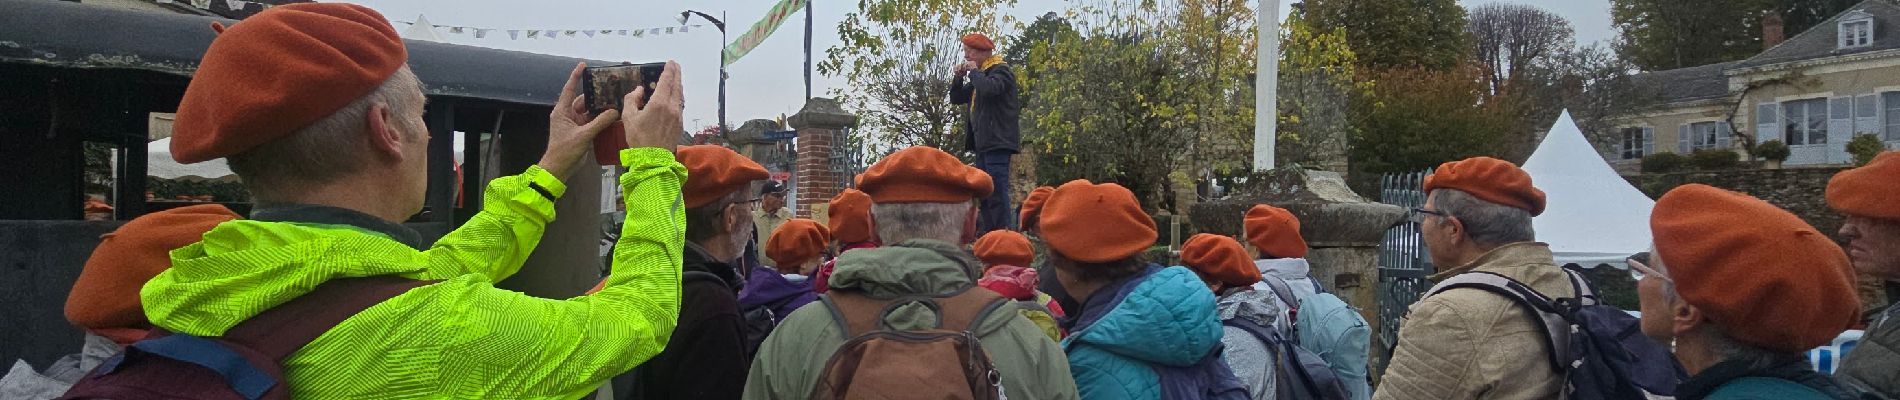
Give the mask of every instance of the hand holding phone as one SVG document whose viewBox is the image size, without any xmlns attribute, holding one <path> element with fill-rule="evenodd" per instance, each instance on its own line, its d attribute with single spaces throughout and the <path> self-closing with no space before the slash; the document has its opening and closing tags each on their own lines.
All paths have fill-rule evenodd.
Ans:
<svg viewBox="0 0 1900 400">
<path fill-rule="evenodd" d="M 661 73 L 651 89 L 641 88 L 626 96 L 630 106 L 621 114 L 626 131 L 625 141 L 632 147 L 655 147 L 673 151 L 677 146 L 684 131 L 682 116 L 684 101 L 680 67 L 676 62 L 669 61 L 663 65 Z"/>
<path fill-rule="evenodd" d="M 583 85 L 586 89 L 583 100 L 587 115 L 600 115 L 609 110 L 628 111 L 625 100 L 629 94 L 642 89 L 649 94 L 639 99 L 643 102 L 649 97 L 667 64 L 661 63 L 633 64 L 628 63 L 619 65 L 587 67 L 582 75 Z M 619 165 L 618 152 L 628 147 L 623 126 L 616 124 L 606 132 L 595 137 L 594 146 L 596 162 L 600 165 Z"/>
<path fill-rule="evenodd" d="M 567 180 L 570 170 L 586 153 L 588 145 L 603 136 L 602 131 L 618 126 L 618 110 L 611 110 L 595 115 L 586 111 L 582 95 L 582 87 L 584 64 L 577 64 L 571 73 L 549 116 L 549 126 L 546 150 L 538 165 L 558 178 Z"/>
</svg>

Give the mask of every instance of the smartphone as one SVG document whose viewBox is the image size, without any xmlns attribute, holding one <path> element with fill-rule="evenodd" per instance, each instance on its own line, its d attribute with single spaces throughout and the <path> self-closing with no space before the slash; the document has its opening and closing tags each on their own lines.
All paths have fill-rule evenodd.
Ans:
<svg viewBox="0 0 1900 400">
<path fill-rule="evenodd" d="M 642 101 L 649 101 L 654 91 L 654 85 L 664 70 L 666 63 L 628 64 L 592 67 L 587 67 L 582 75 L 584 88 L 583 101 L 590 117 L 598 115 L 608 109 L 625 110 L 624 97 L 636 88 L 645 88 Z M 619 151 L 630 147 L 626 142 L 624 129 L 621 124 L 611 124 L 609 128 L 597 135 L 594 141 L 594 148 L 597 164 L 605 166 L 619 165 Z"/>
</svg>

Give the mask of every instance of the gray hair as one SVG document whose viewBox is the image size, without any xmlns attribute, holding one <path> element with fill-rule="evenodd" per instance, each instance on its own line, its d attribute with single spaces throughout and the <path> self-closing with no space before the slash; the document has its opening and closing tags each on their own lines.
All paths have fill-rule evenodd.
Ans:
<svg viewBox="0 0 1900 400">
<path fill-rule="evenodd" d="M 313 184 L 329 183 L 365 169 L 370 155 L 360 151 L 338 151 L 360 148 L 367 139 L 363 133 L 367 116 L 374 105 L 383 104 L 393 116 L 407 116 L 425 104 L 415 99 L 422 93 L 421 84 L 408 66 L 402 66 L 374 91 L 289 135 L 228 157 L 226 161 L 232 171 L 240 177 L 248 189 L 263 200 L 283 200 L 281 190 Z M 413 133 L 427 136 L 427 131 Z"/>
<path fill-rule="evenodd" d="M 1529 211 L 1518 208 L 1498 204 L 1480 199 L 1466 192 L 1455 189 L 1438 189 L 1431 192 L 1436 209 L 1463 222 L 1467 236 L 1474 242 L 1485 247 L 1493 247 L 1511 243 L 1535 241 L 1533 218 Z"/>
<path fill-rule="evenodd" d="M 970 203 L 896 203 L 894 204 L 873 204 L 872 211 L 876 229 L 882 242 L 892 244 L 913 239 L 930 239 L 955 243 L 961 239 L 965 223 L 971 211 Z"/>
</svg>

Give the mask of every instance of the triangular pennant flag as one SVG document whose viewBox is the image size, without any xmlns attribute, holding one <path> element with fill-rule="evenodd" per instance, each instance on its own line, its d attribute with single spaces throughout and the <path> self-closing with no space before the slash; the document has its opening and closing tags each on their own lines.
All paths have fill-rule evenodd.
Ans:
<svg viewBox="0 0 1900 400">
<path fill-rule="evenodd" d="M 191 0 L 191 5 L 196 8 L 205 9 L 209 9 L 211 5 L 211 0 Z"/>
<path fill-rule="evenodd" d="M 606 30 L 600 30 L 599 33 L 601 35 L 612 35 L 614 34 L 614 30 L 608 29 Z"/>
<path fill-rule="evenodd" d="M 573 37 L 577 34 L 577 30 L 566 30 L 565 29 L 564 34 L 569 37 Z"/>
<path fill-rule="evenodd" d="M 514 30 L 510 29 L 512 30 L 507 30 L 508 34 L 509 34 L 510 40 L 518 40 L 521 32 L 520 30 Z"/>
<path fill-rule="evenodd" d="M 668 34 L 672 34 L 675 32 L 675 28 L 671 27 L 667 27 L 666 29 L 666 33 Z"/>
<path fill-rule="evenodd" d="M 465 29 L 464 27 L 451 27 L 450 29 L 450 33 L 455 34 L 463 34 Z"/>
<path fill-rule="evenodd" d="M 645 30 L 633 30 L 631 36 L 635 38 L 641 38 L 645 36 Z M 623 30 L 620 32 L 624 35 L 629 31 Z"/>
<path fill-rule="evenodd" d="M 474 33 L 475 37 L 479 39 L 481 38 L 485 38 L 486 34 L 491 30 L 489 29 L 483 29 L 477 28 Z"/>
<path fill-rule="evenodd" d="M 649 35 L 656 36 L 660 35 L 661 33 L 661 28 L 652 28 L 649 33 Z"/>
<path fill-rule="evenodd" d="M 595 31 L 591 30 L 586 30 L 582 32 L 588 37 L 591 38 L 595 36 Z"/>
<path fill-rule="evenodd" d="M 618 30 L 618 35 L 622 36 L 626 36 L 630 33 L 629 32 L 628 30 Z"/>
<path fill-rule="evenodd" d="M 679 26 L 679 32 L 682 33 L 687 33 L 688 31 L 688 26 Z"/>
<path fill-rule="evenodd" d="M 532 39 L 536 38 L 540 35 L 541 31 L 539 30 L 527 30 L 527 38 Z"/>
<path fill-rule="evenodd" d="M 237 11 L 245 9 L 246 2 L 239 0 L 225 0 L 226 7 L 230 10 Z"/>
</svg>

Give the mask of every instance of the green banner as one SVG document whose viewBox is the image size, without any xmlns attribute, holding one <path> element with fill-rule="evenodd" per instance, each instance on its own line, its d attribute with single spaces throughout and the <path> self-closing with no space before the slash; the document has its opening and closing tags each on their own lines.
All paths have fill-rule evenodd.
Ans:
<svg viewBox="0 0 1900 400">
<path fill-rule="evenodd" d="M 737 61 L 759 45 L 794 14 L 804 8 L 806 0 L 782 0 L 770 10 L 766 16 L 755 24 L 724 49 L 722 58 L 725 65 L 729 65 Z"/>
</svg>

